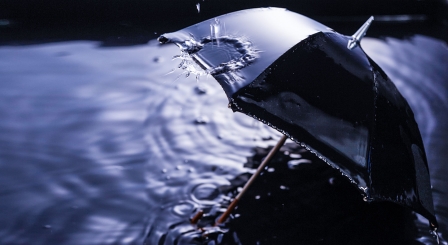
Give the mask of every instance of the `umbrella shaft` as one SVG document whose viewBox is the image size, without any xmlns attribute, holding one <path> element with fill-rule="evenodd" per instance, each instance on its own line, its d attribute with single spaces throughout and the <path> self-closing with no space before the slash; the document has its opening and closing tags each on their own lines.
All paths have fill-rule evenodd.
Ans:
<svg viewBox="0 0 448 245">
<path fill-rule="evenodd" d="M 257 176 L 261 173 L 267 164 L 278 151 L 284 144 L 288 136 L 284 135 L 282 137 L 275 146 L 274 146 L 266 157 L 257 169 L 257 170 L 251 177 L 245 185 L 242 190 L 236 197 L 232 202 L 227 209 L 217 221 L 216 220 L 215 226 L 219 225 L 225 221 L 236 206 L 238 202 L 255 180 Z"/>
<path fill-rule="evenodd" d="M 245 185 L 242 190 L 236 197 L 235 199 L 240 199 L 245 193 L 248 189 L 253 183 L 260 173 L 261 173 L 272 158 L 284 144 L 288 136 L 284 135 L 282 137 L 274 147 L 265 158 L 257 169 L 257 170 L 251 177 Z"/>
</svg>

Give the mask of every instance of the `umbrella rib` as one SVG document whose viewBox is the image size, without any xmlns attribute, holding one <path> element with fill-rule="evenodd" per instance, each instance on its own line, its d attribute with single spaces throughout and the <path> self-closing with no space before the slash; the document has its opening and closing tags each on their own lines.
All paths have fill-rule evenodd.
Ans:
<svg viewBox="0 0 448 245">
<path fill-rule="evenodd" d="M 278 151 L 284 144 L 288 136 L 284 135 L 282 137 L 277 143 L 270 151 L 269 153 L 259 166 L 256 171 L 251 177 L 240 192 L 231 203 L 226 210 L 217 221 L 216 220 L 215 226 L 217 226 L 223 223 L 228 217 L 234 209 L 241 198 L 252 184 L 258 176 L 263 170 L 267 164 Z"/>
</svg>

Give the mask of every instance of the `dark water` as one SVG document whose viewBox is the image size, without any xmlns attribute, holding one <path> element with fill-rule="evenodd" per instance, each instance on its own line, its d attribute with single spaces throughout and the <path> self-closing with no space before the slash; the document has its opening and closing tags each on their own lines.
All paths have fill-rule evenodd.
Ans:
<svg viewBox="0 0 448 245">
<path fill-rule="evenodd" d="M 188 244 L 192 243 L 219 244 L 275 244 L 274 236 L 288 236 L 307 227 L 298 222 L 288 230 L 281 227 L 281 223 L 295 224 L 293 215 L 290 220 L 279 220 L 267 213 L 263 224 L 272 224 L 272 230 L 291 231 L 287 233 L 258 233 L 243 224 L 254 222 L 261 209 L 249 208 L 263 206 L 250 200 L 261 200 L 270 193 L 275 194 L 287 190 L 296 190 L 294 198 L 284 199 L 289 207 L 301 207 L 295 203 L 316 201 L 319 193 L 328 193 L 315 184 L 308 192 L 294 185 L 286 186 L 278 176 L 270 180 L 275 188 L 263 191 L 263 186 L 255 187 L 256 193 L 249 194 L 227 226 L 229 232 L 203 239 L 188 222 L 188 218 L 199 208 L 205 208 L 212 216 L 218 214 L 253 167 L 247 163 L 256 152 L 258 157 L 281 136 L 276 131 L 242 114 L 233 114 L 227 107 L 227 97 L 213 78 L 201 78 L 197 83 L 194 77 L 176 79 L 180 71 L 167 74 L 179 63 L 170 59 L 180 52 L 175 45 L 159 46 L 154 40 L 147 45 L 104 48 L 95 42 L 79 41 L 22 46 L 0 46 L 0 204 L 0 244 Z M 442 244 L 446 244 L 448 217 L 447 165 L 448 127 L 448 48 L 441 41 L 422 36 L 416 36 L 408 40 L 365 38 L 363 48 L 388 74 L 409 102 L 416 115 L 428 155 L 436 214 L 439 222 Z M 435 244 L 435 240 L 429 235 L 426 219 L 406 213 L 412 219 L 401 221 L 414 228 L 403 236 L 411 237 L 416 244 Z M 265 175 L 281 173 L 298 174 L 297 163 L 288 158 L 281 161 L 282 167 L 268 169 Z M 328 212 L 317 220 L 304 218 L 312 228 L 327 227 L 334 223 L 334 217 Z M 323 243 L 317 232 L 300 240 L 300 244 L 338 244 L 336 239 Z M 353 220 L 353 237 L 363 238 L 360 223 Z M 376 220 L 377 226 L 386 226 L 387 220 L 373 216 L 365 219 Z M 281 150 L 294 152 L 292 158 L 296 158 L 302 149 L 291 147 Z M 393 239 L 369 244 L 395 244 Z M 252 237 L 244 236 L 244 231 L 252 232 Z M 325 172 L 324 164 L 316 169 Z M 391 219 L 401 210 L 389 214 Z M 350 234 L 345 230 L 335 234 Z M 335 194 L 334 206 L 338 206 Z"/>
</svg>

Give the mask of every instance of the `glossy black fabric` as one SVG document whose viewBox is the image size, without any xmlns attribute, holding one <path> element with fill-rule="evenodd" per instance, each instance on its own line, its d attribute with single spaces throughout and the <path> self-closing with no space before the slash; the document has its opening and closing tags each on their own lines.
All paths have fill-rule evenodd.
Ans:
<svg viewBox="0 0 448 245">
<path fill-rule="evenodd" d="M 391 201 L 409 207 L 425 216 L 432 224 L 437 224 L 434 215 L 427 163 L 419 130 L 410 107 L 381 69 L 358 47 L 350 51 L 346 47 L 348 38 L 336 33 L 317 33 L 296 45 L 283 55 L 252 83 L 235 93 L 230 100 L 232 109 L 252 116 L 283 132 L 299 143 L 304 143 L 319 156 L 351 179 L 365 196 L 366 200 L 380 200 Z"/>
</svg>

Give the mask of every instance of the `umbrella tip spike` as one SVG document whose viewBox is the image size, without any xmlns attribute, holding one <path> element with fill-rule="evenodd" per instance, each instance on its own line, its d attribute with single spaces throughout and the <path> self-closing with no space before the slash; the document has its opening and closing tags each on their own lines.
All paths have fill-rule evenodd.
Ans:
<svg viewBox="0 0 448 245">
<path fill-rule="evenodd" d="M 374 18 L 372 15 L 352 36 L 350 40 L 348 42 L 347 47 L 350 51 L 351 50 L 357 46 L 359 45 L 359 43 L 364 36 L 365 36 L 367 31 L 371 24 L 374 19 Z"/>
</svg>

